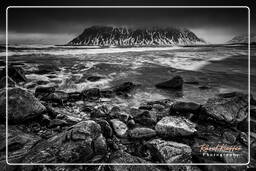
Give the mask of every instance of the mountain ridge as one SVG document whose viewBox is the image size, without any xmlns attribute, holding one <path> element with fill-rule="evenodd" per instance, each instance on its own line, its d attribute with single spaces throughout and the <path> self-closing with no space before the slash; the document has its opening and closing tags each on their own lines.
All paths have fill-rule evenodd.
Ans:
<svg viewBox="0 0 256 171">
<path fill-rule="evenodd" d="M 191 31 L 185 28 L 180 29 L 172 27 L 160 28 L 158 27 L 140 28 L 116 27 L 108 26 L 94 26 L 85 28 L 83 32 L 78 36 L 74 38 L 74 39 L 67 43 L 67 45 L 75 45 L 98 46 L 167 46 L 184 45 L 205 44 L 206 42 L 198 37 Z"/>
<path fill-rule="evenodd" d="M 230 40 L 225 43 L 229 44 L 248 44 L 248 34 L 241 34 L 236 36 L 235 36 Z M 255 33 L 251 33 L 250 36 L 250 42 L 251 44 L 256 43 L 256 35 Z"/>
</svg>

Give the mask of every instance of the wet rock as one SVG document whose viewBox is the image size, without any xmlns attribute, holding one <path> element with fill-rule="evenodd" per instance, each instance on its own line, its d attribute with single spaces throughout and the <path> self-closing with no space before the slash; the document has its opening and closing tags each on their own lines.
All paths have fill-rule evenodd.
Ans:
<svg viewBox="0 0 256 171">
<path fill-rule="evenodd" d="M 38 66 L 38 70 L 34 72 L 37 74 L 44 74 L 55 73 L 56 71 L 60 71 L 60 69 L 55 65 L 50 64 L 48 65 L 40 65 Z"/>
<path fill-rule="evenodd" d="M 202 90 L 206 90 L 211 88 L 210 87 L 205 85 L 197 87 Z"/>
<path fill-rule="evenodd" d="M 120 85 L 115 87 L 113 90 L 117 95 L 123 95 L 129 93 L 133 90 L 134 90 L 134 89 L 137 85 L 131 82 L 125 82 Z"/>
<path fill-rule="evenodd" d="M 82 94 L 79 92 L 74 92 L 72 93 L 68 93 L 68 97 L 69 95 L 68 100 L 69 101 L 73 102 L 82 100 Z"/>
<path fill-rule="evenodd" d="M 127 122 L 127 126 L 130 128 L 134 128 L 136 124 L 134 120 L 132 119 Z"/>
<path fill-rule="evenodd" d="M 45 101 L 54 102 L 60 104 L 64 103 L 62 102 L 67 102 L 69 98 L 69 97 L 68 93 L 67 93 L 63 91 L 56 91 L 53 93 L 51 93 L 40 98 L 40 100 Z"/>
<path fill-rule="evenodd" d="M 248 134 L 244 132 L 242 132 L 240 133 L 238 138 L 240 142 L 246 146 L 248 146 Z"/>
<path fill-rule="evenodd" d="M 184 113 L 188 112 L 195 113 L 199 112 L 200 106 L 199 104 L 193 102 L 189 102 L 177 101 L 178 102 L 174 102 L 172 106 L 172 111 Z"/>
<path fill-rule="evenodd" d="M 196 133 L 196 128 L 195 130 L 196 125 L 187 119 L 183 117 L 172 116 L 168 116 L 163 118 L 156 124 L 155 129 L 158 134 L 165 136 L 185 136 L 193 134 L 195 131 Z"/>
<path fill-rule="evenodd" d="M 93 88 L 91 89 L 85 90 L 82 92 L 82 96 L 84 99 L 91 100 L 96 100 L 100 98 L 101 97 L 100 90 L 97 88 Z"/>
<path fill-rule="evenodd" d="M 86 78 L 88 79 L 86 80 L 93 82 L 99 81 L 99 80 L 103 78 L 104 77 L 98 76 L 90 76 Z"/>
<path fill-rule="evenodd" d="M 121 151 L 116 151 L 115 153 L 111 154 L 110 158 L 109 163 L 142 163 L 142 165 L 112 165 L 108 166 L 108 169 L 111 171 L 136 171 L 159 171 L 161 170 L 155 167 L 156 166 L 148 165 L 143 165 L 143 163 L 149 163 L 143 159 L 139 158 L 140 157 L 133 156 L 128 153 Z"/>
<path fill-rule="evenodd" d="M 104 137 L 109 138 L 113 136 L 113 131 L 110 125 L 106 120 L 102 119 L 95 119 L 95 120 L 97 123 L 98 124 L 101 126 L 101 129 Z"/>
<path fill-rule="evenodd" d="M 171 79 L 171 80 L 156 84 L 156 87 L 162 89 L 170 89 L 181 90 L 183 87 L 183 78 L 180 76 L 176 76 Z"/>
<path fill-rule="evenodd" d="M 152 129 L 144 127 L 137 127 L 139 128 L 135 128 L 131 130 L 129 130 L 128 135 L 132 138 L 137 138 L 135 139 L 144 138 L 150 138 L 156 136 L 156 131 Z"/>
<path fill-rule="evenodd" d="M 151 152 L 153 158 L 156 158 L 161 161 L 159 162 L 170 163 L 190 163 L 191 161 L 191 155 L 192 151 L 190 147 L 188 145 L 171 141 L 167 141 L 159 139 L 155 139 L 148 142 L 147 141 L 147 146 Z"/>
<path fill-rule="evenodd" d="M 18 123 L 31 119 L 41 116 L 46 110 L 45 106 L 42 105 L 38 99 L 33 96 L 33 94 L 28 91 L 24 89 L 18 88 L 9 88 L 8 91 L 8 120 L 10 124 L 13 123 Z M 0 110 L 1 108 L 0 118 L 1 120 L 5 120 L 6 114 L 5 116 L 6 96 L 6 92 L 3 88 L 0 92 Z"/>
<path fill-rule="evenodd" d="M 116 118 L 126 123 L 130 117 L 131 116 L 127 113 L 123 111 L 119 111 L 121 112 L 115 112 L 114 115 L 111 116 L 114 118 Z"/>
<path fill-rule="evenodd" d="M 96 154 L 105 155 L 106 153 L 106 149 L 105 145 L 106 145 L 104 138 L 102 137 L 100 125 L 98 125 L 95 121 L 87 120 L 88 121 L 83 121 L 73 126 L 69 129 L 61 133 L 56 135 L 49 139 L 41 142 L 34 146 L 32 150 L 28 153 L 26 157 L 23 161 L 25 163 L 30 163 L 32 162 L 37 163 L 58 163 L 62 162 L 70 163 L 89 162 Z"/>
<path fill-rule="evenodd" d="M 224 132 L 222 136 L 223 136 L 224 140 L 224 142 L 228 143 L 229 144 L 234 144 L 235 143 L 237 138 L 235 134 L 231 132 L 225 131 L 227 132 Z"/>
<path fill-rule="evenodd" d="M 69 124 L 65 121 L 60 119 L 54 119 L 50 121 L 49 126 L 51 128 L 57 127 L 58 126 L 62 126 L 60 127 L 65 126 Z"/>
<path fill-rule="evenodd" d="M 101 90 L 100 95 L 101 93 L 101 97 L 106 98 L 113 98 L 114 96 L 114 92 L 111 90 Z"/>
<path fill-rule="evenodd" d="M 1 78 L 0 81 L 0 89 L 5 88 L 6 88 L 6 77 L 5 76 Z M 8 87 L 15 87 L 16 84 L 14 80 L 12 80 L 9 76 L 8 79 Z"/>
<path fill-rule="evenodd" d="M 51 86 L 38 86 L 35 90 L 35 97 L 38 97 L 39 99 L 45 96 L 49 96 L 48 95 L 55 92 L 55 87 Z"/>
<path fill-rule="evenodd" d="M 9 124 L 8 131 L 8 155 L 9 153 L 8 161 L 11 163 L 20 163 L 26 155 L 32 148 L 36 143 L 40 141 L 41 138 L 37 136 L 30 134 L 25 133 L 20 130 L 17 126 L 10 126 Z M 6 144 L 5 139 L 5 128 L 2 127 L 5 125 L 2 125 L 0 131 L 0 138 L 1 136 L 0 145 L 0 153 L 5 155 Z"/>
<path fill-rule="evenodd" d="M 157 121 L 157 117 L 155 112 L 151 111 L 148 111 L 136 109 L 131 109 L 131 111 L 130 111 L 132 116 L 133 116 L 135 122 L 145 126 L 153 126 L 155 125 Z"/>
<path fill-rule="evenodd" d="M 26 82 L 27 80 L 27 78 L 26 78 L 24 70 L 19 66 L 13 66 L 9 65 L 8 68 L 8 76 L 13 79 L 16 83 L 22 82 Z"/>
<path fill-rule="evenodd" d="M 114 119 L 110 120 L 110 121 L 114 130 L 117 135 L 117 136 L 121 137 L 125 137 L 127 134 L 127 132 L 128 128 L 126 124 L 121 121 L 117 119 Z"/>
<path fill-rule="evenodd" d="M 219 97 L 210 98 L 203 106 L 204 110 L 205 110 L 204 114 L 215 120 L 219 122 L 223 122 L 227 123 L 232 124 L 238 123 L 246 119 L 248 114 L 247 110 L 248 104 L 247 95 L 240 93 L 233 93 L 231 94 L 225 94 L 219 95 Z"/>
</svg>

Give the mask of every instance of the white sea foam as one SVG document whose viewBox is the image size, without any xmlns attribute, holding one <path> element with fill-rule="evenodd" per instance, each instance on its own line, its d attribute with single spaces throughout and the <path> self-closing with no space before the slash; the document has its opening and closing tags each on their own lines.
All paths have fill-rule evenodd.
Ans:
<svg viewBox="0 0 256 171">
<path fill-rule="evenodd" d="M 21 50 L 17 51 L 13 51 L 9 50 L 8 52 L 8 56 L 21 55 L 66 55 L 71 56 L 69 55 L 75 56 L 73 55 L 88 54 L 95 54 L 114 53 L 133 52 L 153 51 L 158 50 L 170 50 L 179 49 L 183 47 L 141 47 L 121 48 L 94 48 L 96 47 L 89 48 L 85 48 L 79 47 L 81 48 L 76 47 L 72 48 L 64 47 L 62 48 L 55 48 L 51 49 L 47 48 L 36 49 L 36 50 L 32 48 L 32 49 Z M 4 52 L 0 52 L 0 56 L 4 56 L 7 54 Z"/>
</svg>

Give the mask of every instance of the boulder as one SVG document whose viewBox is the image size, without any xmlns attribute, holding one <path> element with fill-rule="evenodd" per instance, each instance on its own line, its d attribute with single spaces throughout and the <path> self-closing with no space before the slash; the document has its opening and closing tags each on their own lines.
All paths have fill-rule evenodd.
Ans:
<svg viewBox="0 0 256 171">
<path fill-rule="evenodd" d="M 188 145 L 171 141 L 167 141 L 159 139 L 155 139 L 150 141 L 145 144 L 151 153 L 152 157 L 157 158 L 160 162 L 165 163 L 171 164 L 174 163 L 191 163 L 191 157 L 192 149 Z"/>
<path fill-rule="evenodd" d="M 83 163 L 90 162 L 93 157 L 99 155 L 105 156 L 106 152 L 106 143 L 104 138 L 101 133 L 101 127 L 96 122 L 91 120 L 86 120 L 88 121 L 83 121 L 71 127 L 67 130 L 61 133 L 56 135 L 49 139 L 41 142 L 34 146 L 32 150 L 28 153 L 26 157 L 23 161 L 25 163 L 64 163 L 62 162 L 69 163 Z"/>
<path fill-rule="evenodd" d="M 159 171 L 161 170 L 156 167 L 151 165 L 144 165 L 144 163 L 149 163 L 143 159 L 140 158 L 135 156 L 130 155 L 130 154 L 119 150 L 112 154 L 111 155 L 108 163 L 115 164 L 117 165 L 113 165 L 105 166 L 109 168 L 105 170 L 116 171 Z M 131 163 L 132 165 L 118 165 L 120 162 L 120 164 L 125 163 Z M 132 163 L 141 163 L 141 165 L 136 165 Z"/>
<path fill-rule="evenodd" d="M 130 112 L 134 119 L 134 121 L 142 125 L 151 127 L 155 125 L 157 121 L 157 119 L 156 112 L 152 111 L 143 110 L 132 108 Z"/>
<path fill-rule="evenodd" d="M 183 87 L 183 78 L 180 76 L 176 76 L 174 77 L 170 80 L 160 83 L 156 84 L 156 87 L 162 89 L 170 89 L 181 90 Z"/>
<path fill-rule="evenodd" d="M 248 114 L 247 107 L 248 109 L 248 97 L 246 94 L 238 93 L 229 93 L 227 94 L 222 94 L 217 97 L 210 98 L 203 106 L 204 111 L 203 114 L 218 122 L 223 122 L 231 124 L 235 124 L 241 122 L 247 118 Z"/>
<path fill-rule="evenodd" d="M 128 131 L 128 133 L 129 137 L 138 139 L 141 138 L 150 138 L 156 136 L 156 131 L 152 129 L 144 127 L 138 127 L 136 128 L 135 128 L 131 130 Z"/>
<path fill-rule="evenodd" d="M 88 79 L 86 80 L 93 82 L 99 81 L 99 80 L 103 78 L 104 77 L 98 76 L 90 76 L 86 78 Z"/>
<path fill-rule="evenodd" d="M 8 120 L 10 124 L 13 123 L 18 123 L 31 119 L 41 116 L 46 110 L 45 106 L 42 105 L 38 99 L 34 97 L 34 95 L 28 91 L 24 89 L 18 88 L 14 87 L 16 88 L 9 88 L 8 91 Z M 1 89 L 3 90 L 0 90 L 0 107 L 1 111 L 0 118 L 1 120 L 5 120 L 6 116 L 5 112 L 6 100 L 6 93 L 5 89 Z"/>
<path fill-rule="evenodd" d="M 126 124 L 121 121 L 117 119 L 111 119 L 110 121 L 114 130 L 117 135 L 117 136 L 121 137 L 125 137 L 127 134 L 127 132 L 128 128 Z"/>
<path fill-rule="evenodd" d="M 183 117 L 172 116 L 168 116 L 163 118 L 156 124 L 155 129 L 158 134 L 165 136 L 187 136 L 192 134 L 196 132 L 196 128 L 195 130 L 196 125 L 187 119 Z"/>
<path fill-rule="evenodd" d="M 109 138 L 113 136 L 113 131 L 110 125 L 106 120 L 102 119 L 95 119 L 95 120 L 97 123 L 98 124 L 101 126 L 101 129 L 104 137 Z"/>
<path fill-rule="evenodd" d="M 179 112 L 184 113 L 182 112 L 186 113 L 189 112 L 194 113 L 198 113 L 200 108 L 200 104 L 194 103 L 195 102 L 190 102 L 176 101 L 178 102 L 174 102 L 172 105 L 172 111 Z"/>
</svg>

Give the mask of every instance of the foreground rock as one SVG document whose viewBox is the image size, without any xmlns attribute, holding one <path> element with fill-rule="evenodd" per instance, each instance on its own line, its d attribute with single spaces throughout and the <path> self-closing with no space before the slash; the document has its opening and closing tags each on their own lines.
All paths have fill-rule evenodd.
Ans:
<svg viewBox="0 0 256 171">
<path fill-rule="evenodd" d="M 13 79 L 16 83 L 22 82 L 26 82 L 27 80 L 27 78 L 26 78 L 24 70 L 19 66 L 15 66 L 9 65 L 8 68 L 8 76 Z"/>
<path fill-rule="evenodd" d="M 40 139 L 40 137 L 33 135 L 25 133 L 21 131 L 16 127 L 18 126 L 9 126 L 8 129 L 8 161 L 11 163 L 18 163 L 22 161 L 25 157 L 26 155 L 32 148 Z M 0 145 L 0 151 L 1 155 L 5 155 L 6 146 L 5 135 L 5 127 L 6 126 L 2 125 L 0 127 L 0 138 L 1 136 Z"/>
<path fill-rule="evenodd" d="M 110 163 L 114 164 L 115 162 L 116 164 L 123 163 L 139 163 L 143 164 L 144 163 L 149 163 L 143 159 L 139 158 L 140 157 L 133 156 L 125 152 L 119 151 L 118 151 L 114 153 L 110 156 Z M 156 166 L 148 165 L 137 165 L 133 164 L 135 165 L 114 165 L 108 166 L 108 170 L 113 171 L 149 171 L 159 171 L 161 170 L 155 167 Z"/>
<path fill-rule="evenodd" d="M 191 154 L 192 152 L 191 147 L 185 144 L 169 141 L 167 141 L 159 139 L 155 139 L 153 140 L 148 142 L 147 145 L 147 146 L 151 152 L 152 156 L 155 157 L 161 161 L 159 162 L 170 163 L 190 163 L 191 161 Z"/>
<path fill-rule="evenodd" d="M 155 129 L 158 134 L 165 136 L 185 136 L 193 134 L 196 130 L 195 127 L 196 125 L 187 119 L 183 117 L 172 116 L 168 116 L 163 118 L 156 124 Z"/>
<path fill-rule="evenodd" d="M 172 106 L 172 111 L 183 113 L 189 112 L 194 113 L 198 113 L 200 108 L 200 105 L 196 103 L 192 102 L 188 102 L 178 101 L 176 102 L 174 102 Z"/>
<path fill-rule="evenodd" d="M 135 128 L 131 130 L 129 130 L 129 133 L 128 133 L 131 138 L 137 138 L 135 139 L 144 138 L 150 138 L 156 136 L 156 131 L 152 129 L 144 127 L 137 127 L 139 128 Z"/>
<path fill-rule="evenodd" d="M 47 140 L 39 143 L 28 153 L 26 157 L 22 162 L 24 163 L 28 163 L 32 162 L 37 163 L 59 163 L 63 162 L 70 163 L 78 163 L 91 162 L 97 154 L 99 161 L 103 157 L 107 151 L 107 147 L 106 144 L 105 139 L 102 135 L 101 131 L 101 127 L 96 122 L 91 120 L 87 120 L 79 123 L 73 126 L 69 129 Z"/>
<path fill-rule="evenodd" d="M 109 121 L 112 123 L 112 126 L 116 134 L 120 137 L 124 137 L 128 134 L 126 134 L 128 129 L 127 125 L 121 121 L 117 119 L 113 119 Z"/>
<path fill-rule="evenodd" d="M 18 88 L 9 88 L 8 91 L 8 120 L 10 123 L 18 123 L 31 119 L 35 118 L 43 114 L 46 110 L 45 106 L 42 105 L 38 99 L 33 96 L 33 94 L 28 91 L 24 89 Z M 0 110 L 1 108 L 0 119 L 4 121 L 6 117 L 5 113 L 6 99 L 6 92 L 3 88 L 0 92 Z"/>
<path fill-rule="evenodd" d="M 238 123 L 246 119 L 248 114 L 247 110 L 248 106 L 248 97 L 246 94 L 238 93 L 228 93 L 226 94 L 222 94 L 217 97 L 211 98 L 203 105 L 204 110 L 204 114 L 217 121 L 218 122 L 222 121 L 223 122 L 227 123 L 232 124 Z"/>
<path fill-rule="evenodd" d="M 182 77 L 180 76 L 176 76 L 171 79 L 171 80 L 156 84 L 156 87 L 162 89 L 168 89 L 181 90 L 183 87 L 183 82 L 184 82 Z"/>
</svg>

